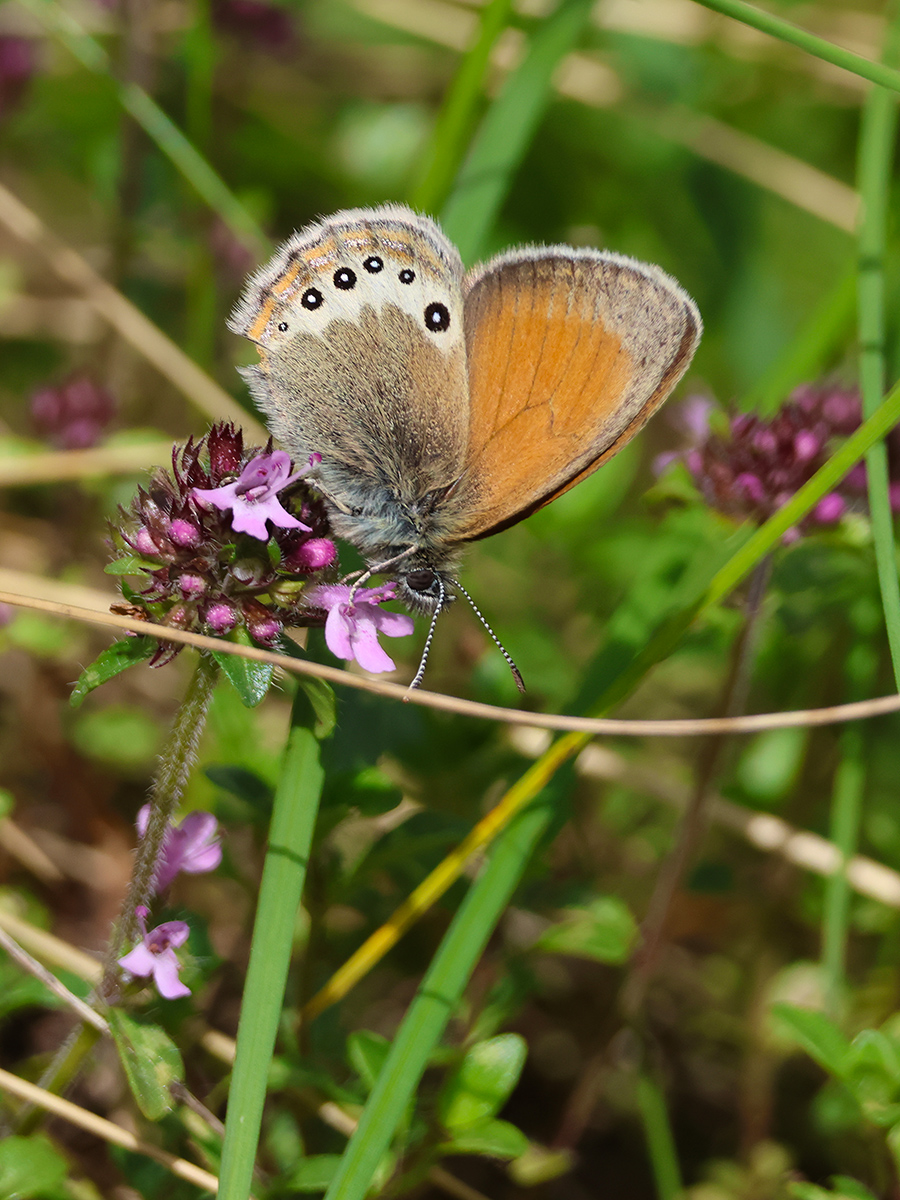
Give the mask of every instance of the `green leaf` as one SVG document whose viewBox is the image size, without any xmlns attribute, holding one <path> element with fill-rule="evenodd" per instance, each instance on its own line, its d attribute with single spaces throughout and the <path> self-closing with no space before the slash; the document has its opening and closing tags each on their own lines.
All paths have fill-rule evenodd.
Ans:
<svg viewBox="0 0 900 1200">
<path fill-rule="evenodd" d="M 146 571 L 160 570 L 160 563 L 149 561 L 135 554 L 125 554 L 107 564 L 104 568 L 105 573 L 115 576 L 139 575 Z"/>
<path fill-rule="evenodd" d="M 141 1024 L 117 1008 L 109 1012 L 110 1028 L 132 1093 L 142 1113 L 151 1120 L 159 1120 L 174 1108 L 174 1103 L 169 1090 L 171 1084 L 182 1080 L 184 1073 L 182 1061 L 178 1049 L 163 1029 L 155 1025 Z"/>
<path fill-rule="evenodd" d="M 212 651 L 212 655 L 237 691 L 245 707 L 252 708 L 257 706 L 266 695 L 270 687 L 274 669 L 269 663 L 257 662 L 224 652 Z M 240 644 L 249 646 L 254 644 L 245 629 L 238 629 L 228 639 Z"/>
<path fill-rule="evenodd" d="M 381 1035 L 365 1030 L 359 1030 L 349 1035 L 347 1042 L 348 1059 L 370 1091 L 386 1060 L 391 1044 Z"/>
<path fill-rule="evenodd" d="M 467 1130 L 495 1115 L 506 1101 L 518 1081 L 527 1053 L 526 1043 L 520 1035 L 508 1033 L 477 1043 L 468 1050 L 462 1062 L 445 1084 L 439 1102 L 439 1116 L 444 1127 L 451 1131 Z"/>
<path fill-rule="evenodd" d="M 818 1063 L 837 1077 L 844 1078 L 852 1056 L 851 1044 L 835 1025 L 821 1012 L 800 1008 L 783 1003 L 773 1005 L 772 1013 L 780 1033 L 798 1044 Z"/>
<path fill-rule="evenodd" d="M 595 900 L 582 910 L 572 910 L 571 915 L 561 923 L 545 931 L 538 940 L 534 948 L 546 952 L 569 955 L 614 964 L 621 964 L 628 959 L 637 937 L 637 927 L 631 912 L 622 901 L 614 897 L 603 897 Z"/>
<path fill-rule="evenodd" d="M 37 1198 L 65 1196 L 63 1183 L 68 1173 L 68 1164 L 42 1133 L 30 1138 L 15 1136 L 6 1136 L 0 1143 L 0 1200 L 28 1200 L 33 1197 Z"/>
<path fill-rule="evenodd" d="M 115 643 L 100 654 L 96 660 L 82 671 L 71 694 L 69 703 L 73 707 L 80 706 L 88 694 L 93 690 L 125 670 L 150 657 L 158 644 L 153 638 L 141 636 L 125 638 Z"/>
<path fill-rule="evenodd" d="M 302 1159 L 289 1178 L 288 1185 L 292 1189 L 302 1193 L 324 1192 L 330 1184 L 340 1162 L 340 1155 L 330 1154 L 322 1154 L 312 1156 Z"/>
<path fill-rule="evenodd" d="M 443 1143 L 441 1149 L 446 1154 L 478 1154 L 503 1159 L 514 1159 L 524 1154 L 529 1148 L 529 1140 L 518 1128 L 507 1121 L 496 1119 L 491 1119 L 458 1133 L 449 1143 Z"/>
</svg>

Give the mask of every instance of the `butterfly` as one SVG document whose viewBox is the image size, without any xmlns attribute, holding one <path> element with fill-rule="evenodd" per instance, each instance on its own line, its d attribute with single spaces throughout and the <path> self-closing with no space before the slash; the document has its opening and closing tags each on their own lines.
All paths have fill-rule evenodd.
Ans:
<svg viewBox="0 0 900 1200">
<path fill-rule="evenodd" d="M 697 307 L 678 283 L 659 268 L 612 252 L 557 246 L 518 247 L 466 272 L 457 250 L 434 221 L 398 204 L 342 211 L 294 234 L 250 280 L 228 326 L 257 345 L 260 363 L 242 371 L 271 429 L 297 462 L 321 456 L 312 480 L 324 497 L 335 534 L 356 546 L 367 565 L 366 575 L 389 570 L 396 577 L 399 595 L 413 610 L 433 616 L 426 653 L 438 614 L 463 587 L 455 577 L 464 546 L 516 524 L 587 477 L 633 438 L 668 395 L 689 365 L 703 328 Z"/>
</svg>

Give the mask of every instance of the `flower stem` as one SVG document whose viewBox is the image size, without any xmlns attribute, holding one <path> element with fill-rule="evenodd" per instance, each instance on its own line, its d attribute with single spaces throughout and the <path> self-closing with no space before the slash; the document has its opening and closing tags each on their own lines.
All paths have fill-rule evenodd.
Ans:
<svg viewBox="0 0 900 1200">
<path fill-rule="evenodd" d="M 184 699 L 176 715 L 166 747 L 163 752 L 150 796 L 150 813 L 146 830 L 138 845 L 134 868 L 123 906 L 122 914 L 110 942 L 105 959 L 103 978 L 99 987 L 99 995 L 108 1002 L 116 989 L 117 961 L 124 945 L 134 939 L 138 928 L 134 912 L 138 906 L 149 904 L 153 896 L 160 855 L 169 824 L 183 794 L 193 765 L 219 668 L 212 656 L 201 653 Z"/>
</svg>

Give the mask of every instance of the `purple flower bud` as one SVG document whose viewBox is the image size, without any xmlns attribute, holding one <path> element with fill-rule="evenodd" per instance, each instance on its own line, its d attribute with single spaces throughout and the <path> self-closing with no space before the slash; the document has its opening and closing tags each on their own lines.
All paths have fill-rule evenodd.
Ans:
<svg viewBox="0 0 900 1200">
<path fill-rule="evenodd" d="M 802 430 L 794 437 L 794 452 L 797 459 L 802 462 L 808 462 L 817 456 L 822 448 L 819 440 L 811 430 Z"/>
<path fill-rule="evenodd" d="M 753 446 L 760 454 L 767 455 L 773 454 L 777 451 L 778 447 L 777 439 L 774 433 L 768 429 L 764 429 L 757 432 L 753 439 Z"/>
<path fill-rule="evenodd" d="M 846 502 L 839 494 L 832 492 L 823 497 L 812 512 L 812 520 L 822 524 L 832 524 L 839 520 L 846 509 Z"/>
<path fill-rule="evenodd" d="M 145 526 L 138 529 L 133 538 L 133 544 L 140 554 L 151 555 L 157 554 L 159 549 L 150 533 Z"/>
<path fill-rule="evenodd" d="M 761 504 L 765 497 L 765 490 L 759 477 L 750 473 L 741 473 L 735 480 L 735 491 L 742 494 L 754 504 Z"/>
<path fill-rule="evenodd" d="M 205 610 L 204 619 L 206 624 L 213 633 L 221 636 L 231 631 L 237 623 L 238 615 L 234 607 L 223 601 L 219 601 L 212 604 Z"/>
<path fill-rule="evenodd" d="M 243 460 L 243 432 L 229 423 L 213 425 L 208 436 L 207 443 L 210 461 L 210 469 L 213 479 L 216 483 L 225 477 L 237 474 L 241 471 Z"/>
<path fill-rule="evenodd" d="M 181 593 L 185 599 L 195 598 L 205 593 L 207 586 L 206 580 L 201 576 L 193 573 L 185 572 L 180 575 L 178 579 L 178 586 Z"/>
<path fill-rule="evenodd" d="M 324 538 L 311 538 L 293 548 L 283 561 L 283 566 L 289 570 L 301 573 L 311 573 L 329 567 L 337 560 L 337 548 L 332 540 Z"/>
<path fill-rule="evenodd" d="M 278 640 L 284 626 L 265 606 L 254 600 L 246 600 L 243 605 L 245 623 L 249 632 L 254 640 L 265 645 L 270 645 Z"/>
<path fill-rule="evenodd" d="M 182 518 L 174 518 L 169 524 L 167 533 L 170 539 L 176 546 L 187 549 L 195 549 L 200 545 L 201 539 L 200 529 L 193 523 Z"/>
</svg>

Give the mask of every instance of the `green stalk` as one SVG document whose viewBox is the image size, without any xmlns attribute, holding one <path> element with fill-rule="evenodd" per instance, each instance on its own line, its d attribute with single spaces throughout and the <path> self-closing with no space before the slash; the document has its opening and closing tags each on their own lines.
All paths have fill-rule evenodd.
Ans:
<svg viewBox="0 0 900 1200">
<path fill-rule="evenodd" d="M 866 776 L 863 755 L 863 738 L 861 726 L 855 722 L 842 729 L 840 740 L 841 760 L 836 773 L 832 797 L 829 837 L 840 853 L 840 867 L 826 880 L 822 927 L 822 958 L 826 1003 L 829 1014 L 836 1020 L 840 1015 L 845 985 L 845 967 L 851 895 L 846 869 L 848 862 L 856 852 Z"/>
<path fill-rule="evenodd" d="M 208 708 L 219 672 L 219 666 L 210 655 L 201 651 L 184 699 L 179 708 L 162 754 L 150 795 L 150 812 L 146 829 L 139 843 L 134 866 L 119 922 L 106 953 L 104 976 L 99 988 L 99 995 L 107 1000 L 115 988 L 119 971 L 117 961 L 125 944 L 134 940 L 138 927 L 135 911 L 140 906 L 150 906 L 154 895 L 159 858 L 167 831 L 182 797 L 195 761 L 198 746 L 205 724 Z"/>
<path fill-rule="evenodd" d="M 416 208 L 425 212 L 435 211 L 444 203 L 465 152 L 477 108 L 481 99 L 483 82 L 492 49 L 507 23 L 512 9 L 512 0 L 489 0 L 482 12 L 477 38 L 465 55 L 449 90 L 438 118 L 419 180 L 413 189 L 410 202 Z"/>
<path fill-rule="evenodd" d="M 799 48 L 814 56 L 895 91 L 900 91 L 900 73 L 883 64 L 871 61 L 820 38 L 778 17 L 757 8 L 742 0 L 698 0 L 702 5 Z"/>
<path fill-rule="evenodd" d="M 505 909 L 540 838 L 549 824 L 555 806 L 545 792 L 544 798 L 528 806 L 501 834 L 479 879 L 473 884 L 455 917 L 395 1037 L 388 1056 L 324 1200 L 363 1200 L 443 1031 L 458 1006 L 464 987 Z"/>
<path fill-rule="evenodd" d="M 661 1089 L 645 1070 L 637 1078 L 637 1098 L 659 1200 L 674 1200 L 681 1193 L 682 1185 L 679 1163 L 664 1096 Z"/>
<path fill-rule="evenodd" d="M 441 213 L 442 224 L 449 237 L 456 243 L 465 262 L 473 262 L 483 251 L 483 246 L 511 184 L 514 172 L 519 167 L 552 94 L 553 75 L 559 63 L 570 50 L 589 21 L 593 6 L 592 0 L 563 0 L 558 8 L 539 25 L 532 37 L 528 51 L 520 66 L 508 76 L 499 95 L 486 114 L 472 142 L 469 154 L 458 176 L 453 191 Z"/>
<path fill-rule="evenodd" d="M 307 721 L 308 703 L 304 689 L 298 689 L 285 755 L 275 795 L 269 843 L 264 866 L 238 1032 L 236 1058 L 230 1086 L 218 1200 L 247 1200 L 251 1185 L 268 1079 L 291 957 L 296 917 L 303 889 L 323 780 L 318 743 Z"/>
<path fill-rule="evenodd" d="M 885 298 L 884 267 L 886 251 L 889 197 L 897 127 L 897 97 L 883 88 L 873 88 L 863 108 L 858 161 L 858 181 L 862 204 L 859 237 L 858 321 L 860 348 L 860 384 L 864 417 L 870 417 L 877 409 L 883 392 L 885 373 Z M 896 685 L 900 688 L 900 584 L 898 578 L 886 446 L 882 440 L 869 449 L 866 456 L 869 503 L 878 577 Z M 900 30 L 895 16 L 885 44 L 885 60 L 894 63 L 900 50 Z"/>
</svg>

